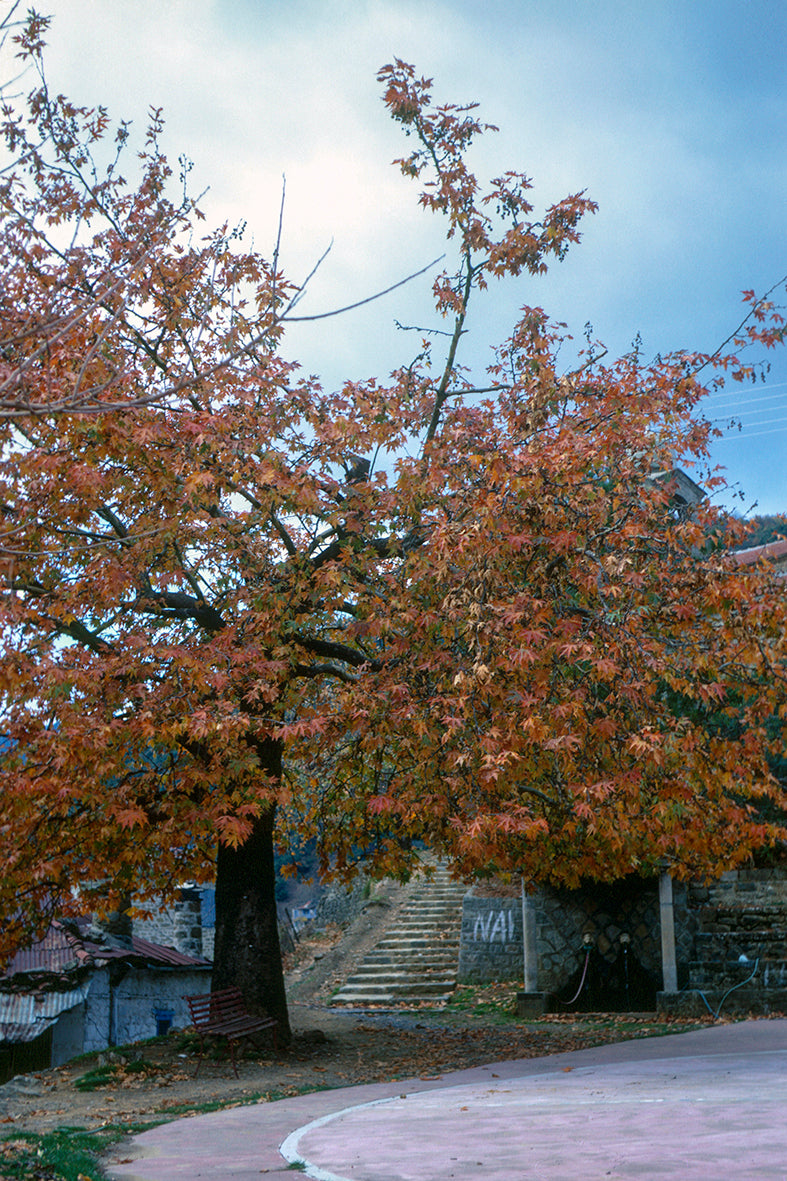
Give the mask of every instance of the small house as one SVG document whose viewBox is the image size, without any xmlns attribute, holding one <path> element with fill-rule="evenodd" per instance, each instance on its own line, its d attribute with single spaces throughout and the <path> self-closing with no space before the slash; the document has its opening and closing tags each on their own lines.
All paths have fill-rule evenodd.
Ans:
<svg viewBox="0 0 787 1181">
<path fill-rule="evenodd" d="M 19 1073 L 59 1065 L 80 1054 L 100 1050 L 166 1033 L 170 1027 L 185 1027 L 191 1022 L 183 995 L 210 992 L 210 961 L 133 935 L 114 936 L 82 919 L 53 922 L 43 938 L 16 953 L 0 979 L 0 1083 Z"/>
</svg>

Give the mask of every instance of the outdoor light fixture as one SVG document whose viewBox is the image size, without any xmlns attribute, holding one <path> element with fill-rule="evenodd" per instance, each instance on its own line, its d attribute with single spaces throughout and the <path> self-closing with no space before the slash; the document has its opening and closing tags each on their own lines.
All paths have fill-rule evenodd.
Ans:
<svg viewBox="0 0 787 1181">
<path fill-rule="evenodd" d="M 630 944 L 631 938 L 629 934 L 625 932 L 622 932 L 619 938 L 620 946 L 626 947 Z"/>
</svg>

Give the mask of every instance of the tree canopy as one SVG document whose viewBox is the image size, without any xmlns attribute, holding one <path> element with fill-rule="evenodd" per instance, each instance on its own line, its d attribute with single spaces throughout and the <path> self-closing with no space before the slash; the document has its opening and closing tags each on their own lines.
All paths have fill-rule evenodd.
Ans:
<svg viewBox="0 0 787 1181">
<path fill-rule="evenodd" d="M 158 112 L 153 115 L 134 184 L 119 169 L 129 130 L 48 92 L 41 62 L 43 25 L 31 19 L 19 43 L 40 76 L 23 109 L 4 108 L 3 134 L 14 159 L 0 191 L 2 363 L 9 390 L 0 455 L 3 596 L 0 662 L 0 728 L 6 739 L 0 840 L 2 945 L 8 951 L 56 910 L 112 906 L 173 890 L 181 880 L 217 874 L 216 984 L 240 983 L 252 1005 L 286 1018 L 275 918 L 272 852 L 276 820 L 317 835 L 326 867 L 406 874 L 424 844 L 451 858 L 461 874 L 520 871 L 530 881 L 576 882 L 671 866 L 677 874 L 716 873 L 783 839 L 785 795 L 770 766 L 785 721 L 784 603 L 778 582 L 727 563 L 719 516 L 709 503 L 686 515 L 673 503 L 672 466 L 705 456 L 709 427 L 698 414 L 708 381 L 748 372 L 735 355 L 678 353 L 646 364 L 636 351 L 612 363 L 590 342 L 571 373 L 557 365 L 565 331 L 528 305 L 501 338 L 482 387 L 471 383 L 459 360 L 468 314 L 489 282 L 537 274 L 567 254 L 594 202 L 578 192 L 535 216 L 527 175 L 509 170 L 482 188 L 466 162 L 472 140 L 489 130 L 471 105 L 434 104 L 431 83 L 399 60 L 379 71 L 387 109 L 411 141 L 399 168 L 419 185 L 421 205 L 444 218 L 452 263 L 433 282 L 443 336 L 424 334 L 417 354 L 393 373 L 327 390 L 279 352 L 296 290 L 279 269 L 224 228 L 203 234 L 198 207 L 185 195 L 173 201 Z M 736 341 L 775 346 L 783 335 L 777 309 L 752 295 Z"/>
</svg>

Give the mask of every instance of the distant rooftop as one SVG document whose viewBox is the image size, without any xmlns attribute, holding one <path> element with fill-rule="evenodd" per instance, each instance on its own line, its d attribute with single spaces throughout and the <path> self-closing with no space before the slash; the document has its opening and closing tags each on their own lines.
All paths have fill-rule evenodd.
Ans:
<svg viewBox="0 0 787 1181">
<path fill-rule="evenodd" d="M 787 539 L 781 539 L 745 549 L 734 551 L 730 556 L 734 563 L 739 566 L 754 565 L 761 561 L 769 561 L 778 567 L 787 561 Z"/>
<path fill-rule="evenodd" d="M 132 935 L 129 946 L 122 946 L 119 942 L 102 939 L 100 934 L 82 919 L 75 928 L 54 920 L 44 937 L 16 953 L 1 976 L 0 981 L 6 981 L 17 975 L 46 972 L 61 975 L 85 966 L 100 966 L 107 961 L 121 959 L 144 962 L 153 966 L 180 967 L 208 967 L 209 961 L 180 952 L 173 947 L 160 945 Z"/>
</svg>

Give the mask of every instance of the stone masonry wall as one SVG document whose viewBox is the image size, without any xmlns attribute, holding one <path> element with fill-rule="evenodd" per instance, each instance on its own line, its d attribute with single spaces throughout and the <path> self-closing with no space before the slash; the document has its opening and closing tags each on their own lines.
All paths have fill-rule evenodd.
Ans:
<svg viewBox="0 0 787 1181">
<path fill-rule="evenodd" d="M 519 897 L 496 897 L 480 896 L 472 889 L 464 898 L 463 906 L 458 973 L 458 982 L 479 983 L 498 980 L 509 980 L 521 978 L 523 971 L 522 905 Z"/>
<path fill-rule="evenodd" d="M 319 929 L 330 923 L 342 925 L 357 917 L 361 912 L 368 901 L 372 890 L 369 879 L 362 875 L 358 875 L 347 888 L 339 884 L 331 884 L 325 887 L 317 902 L 315 924 Z"/>
<path fill-rule="evenodd" d="M 787 912 L 787 875 L 783 867 L 759 869 L 743 869 L 723 874 L 720 879 L 705 888 L 704 900 L 715 906 L 744 905 L 751 907 L 783 907 Z"/>
<path fill-rule="evenodd" d="M 610 885 L 595 885 L 579 890 L 544 890 L 536 897 L 540 990 L 557 993 L 582 963 L 583 939 L 588 935 L 591 945 L 602 959 L 611 965 L 621 953 L 621 935 L 628 935 L 630 952 L 659 986 L 661 977 L 661 941 L 657 882 L 632 878 Z M 677 959 L 687 964 L 691 957 L 693 934 L 686 908 L 685 889 L 675 882 L 674 905 Z"/>
<path fill-rule="evenodd" d="M 86 1003 L 83 1052 L 107 1049 L 112 1035 L 115 1046 L 155 1036 L 157 1030 L 154 1010 L 165 1010 L 173 1013 L 173 1028 L 184 1028 L 191 1023 L 184 995 L 204 993 L 210 991 L 210 972 L 206 970 L 161 970 L 130 967 L 111 985 L 110 968 L 97 969 L 94 974 Z"/>
<path fill-rule="evenodd" d="M 657 882 L 633 878 L 608 886 L 594 884 L 578 891 L 543 889 L 533 896 L 536 913 L 539 991 L 558 994 L 583 963 L 584 936 L 588 936 L 596 954 L 612 965 L 621 953 L 621 935 L 628 935 L 630 952 L 653 979 L 654 987 L 661 986 L 661 954 L 658 891 Z M 521 898 L 510 890 L 493 896 L 487 891 L 473 889 L 464 900 L 458 980 L 475 983 L 523 978 L 523 956 Z M 696 917 L 687 909 L 686 889 L 675 882 L 674 899 L 678 962 L 687 966 L 691 958 Z"/>
<path fill-rule="evenodd" d="M 784 866 L 768 868 L 749 868 L 728 872 L 715 882 L 705 885 L 693 885 L 688 889 L 689 917 L 696 933 L 688 980 L 679 980 L 681 992 L 660 996 L 660 1007 L 669 1012 L 690 1015 L 721 1012 L 783 1012 L 787 1007 L 787 876 Z"/>
<path fill-rule="evenodd" d="M 183 953 L 200 958 L 204 956 L 209 959 L 211 950 L 207 952 L 203 945 L 203 931 L 201 907 L 201 891 L 195 887 L 183 887 L 178 892 L 178 897 L 173 904 L 161 910 L 155 910 L 149 919 L 135 919 L 133 923 L 133 933 L 141 938 L 165 946 L 174 947 Z"/>
</svg>

